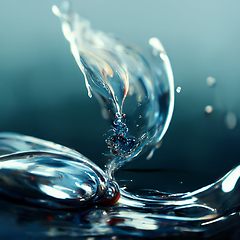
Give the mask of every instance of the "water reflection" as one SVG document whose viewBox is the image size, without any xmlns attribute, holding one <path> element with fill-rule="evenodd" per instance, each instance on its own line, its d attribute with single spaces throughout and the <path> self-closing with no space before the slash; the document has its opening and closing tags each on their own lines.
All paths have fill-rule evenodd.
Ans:
<svg viewBox="0 0 240 240">
<path fill-rule="evenodd" d="M 15 204 L 3 203 L 2 207 L 6 205 L 11 209 L 7 214 L 14 214 L 20 217 L 24 215 L 29 222 L 34 221 L 37 225 L 44 226 L 45 230 L 42 234 L 46 236 L 56 237 L 65 236 L 120 236 L 147 237 L 183 235 L 194 236 L 200 234 L 204 236 L 211 236 L 221 232 L 222 226 L 233 227 L 239 222 L 240 196 L 240 185 L 239 181 L 240 173 L 240 166 L 236 167 L 216 182 L 192 192 L 170 194 L 156 190 L 136 190 L 131 194 L 126 187 L 121 187 L 122 182 L 119 182 L 121 195 L 119 200 L 118 187 L 100 168 L 77 152 L 57 144 L 22 135 L 9 133 L 0 133 L 0 149 L 2 154 L 0 165 L 0 194 L 2 199 L 5 199 Z"/>
<path fill-rule="evenodd" d="M 210 237 L 212 240 L 214 235 L 218 239 L 238 239 L 239 235 L 237 230 L 239 226 L 239 212 L 235 211 L 227 217 L 224 215 L 213 220 L 197 221 L 187 221 L 179 216 L 177 221 L 170 216 L 165 215 L 156 210 L 151 212 L 146 212 L 132 208 L 127 208 L 120 205 L 110 208 L 111 207 L 88 208 L 79 212 L 53 211 L 12 204 L 11 205 L 1 200 L 0 212 L 8 219 L 10 214 L 16 215 L 16 221 L 10 224 L 21 232 L 26 230 L 20 226 L 24 223 L 24 227 L 29 226 L 29 231 L 24 235 L 31 238 L 38 239 L 48 238 L 55 239 L 61 238 L 66 239 L 78 237 L 82 239 L 91 239 L 91 237 L 99 239 L 113 239 L 112 237 L 116 236 L 116 239 L 133 239 L 136 237 L 146 238 L 173 237 L 179 236 L 179 240 L 185 237 L 190 237 L 194 239 Z M 218 235 L 220 229 L 225 231 Z M 38 230 L 40 226 L 41 231 Z"/>
</svg>

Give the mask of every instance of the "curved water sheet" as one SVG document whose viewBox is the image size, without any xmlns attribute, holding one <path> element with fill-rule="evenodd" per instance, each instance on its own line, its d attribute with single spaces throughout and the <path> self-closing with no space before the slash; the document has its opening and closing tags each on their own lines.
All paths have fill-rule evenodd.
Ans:
<svg viewBox="0 0 240 240">
<path fill-rule="evenodd" d="M 168 214 L 169 218 L 172 214 L 177 220 L 178 216 L 184 217 L 188 220 L 193 221 L 205 221 L 215 219 L 222 220 L 224 216 L 239 210 L 240 204 L 240 183 L 238 182 L 240 175 L 240 164 L 216 182 L 199 189 L 191 192 L 172 194 L 164 192 L 154 191 L 140 191 L 136 196 L 128 192 L 123 188 L 121 190 L 122 195 L 119 203 L 133 207 L 153 210 L 156 209 L 161 209 Z"/>
<path fill-rule="evenodd" d="M 106 142 L 110 151 L 109 159 L 111 162 L 108 167 L 110 177 L 113 172 L 126 162 L 133 159 L 143 151 L 153 149 L 148 158 L 150 158 L 164 135 L 170 123 L 172 116 L 174 105 L 174 87 L 172 69 L 167 55 L 160 41 L 156 37 L 149 40 L 150 51 L 152 60 L 150 65 L 136 48 L 126 44 L 109 34 L 99 31 L 93 30 L 90 25 L 89 21 L 70 11 L 69 3 L 65 2 L 60 9 L 56 6 L 53 6 L 52 11 L 60 18 L 62 25 L 62 30 L 65 37 L 70 43 L 71 51 L 75 59 L 85 78 L 86 85 L 90 98 L 93 92 L 101 104 L 103 116 L 111 121 L 112 125 L 112 129 Z"/>
<path fill-rule="evenodd" d="M 99 167 L 82 155 L 73 150 L 54 143 L 31 137 L 13 133 L 0 133 L 0 194 L 5 197 L 17 202 L 49 208 L 77 208 L 101 203 L 110 205 L 117 201 L 119 197 L 119 192 L 117 184 L 107 177 L 107 175 Z"/>
</svg>

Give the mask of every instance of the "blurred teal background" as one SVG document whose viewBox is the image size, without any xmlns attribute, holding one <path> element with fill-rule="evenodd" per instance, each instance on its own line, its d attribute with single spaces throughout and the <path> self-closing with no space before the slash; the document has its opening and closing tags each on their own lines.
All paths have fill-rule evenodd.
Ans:
<svg viewBox="0 0 240 240">
<path fill-rule="evenodd" d="M 71 3 L 75 11 L 91 21 L 93 28 L 113 33 L 125 41 L 140 47 L 147 54 L 149 37 L 158 37 L 165 47 L 171 61 L 175 78 L 175 85 L 183 87 L 181 93 L 176 95 L 175 111 L 172 122 L 161 147 L 150 161 L 145 160 L 146 154 L 123 168 L 136 171 L 122 171 L 122 177 L 133 179 L 138 186 L 156 188 L 166 191 L 188 191 L 212 182 L 240 163 L 239 158 L 240 127 L 238 123 L 232 131 L 225 126 L 224 119 L 227 112 L 234 112 L 239 120 L 240 114 L 240 45 L 240 14 L 240 2 L 236 0 L 193 1 L 189 0 L 173 1 L 154 0 L 148 1 L 76 1 Z M 59 143 L 75 149 L 103 167 L 107 159 L 101 154 L 107 151 L 104 134 L 110 129 L 110 124 L 101 117 L 99 106 L 95 98 L 89 99 L 82 74 L 70 53 L 69 45 L 62 35 L 59 20 L 51 11 L 52 4 L 61 4 L 61 1 L 43 0 L 39 1 L 15 0 L 1 1 L 0 12 L 0 131 L 9 131 L 30 135 Z M 206 85 L 206 78 L 210 76 L 216 78 L 217 84 L 213 89 Z M 213 105 L 213 113 L 206 116 L 204 109 L 206 105 Z M 140 169 L 154 169 L 150 175 Z M 146 180 L 143 184 L 138 180 L 146 175 Z"/>
</svg>

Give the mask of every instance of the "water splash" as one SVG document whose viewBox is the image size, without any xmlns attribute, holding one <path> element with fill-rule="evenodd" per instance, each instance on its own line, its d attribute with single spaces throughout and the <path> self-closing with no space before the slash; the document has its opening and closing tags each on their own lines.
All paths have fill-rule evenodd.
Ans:
<svg viewBox="0 0 240 240">
<path fill-rule="evenodd" d="M 112 122 L 112 133 L 106 141 L 113 156 L 112 162 L 108 166 L 108 173 L 110 177 L 114 177 L 112 173 L 124 164 L 137 156 L 146 149 L 153 148 L 150 153 L 148 159 L 153 155 L 155 149 L 161 141 L 170 123 L 174 106 L 174 89 L 172 69 L 167 55 L 165 50 L 160 42 L 157 38 L 152 38 L 148 41 L 151 49 L 152 63 L 149 65 L 143 56 L 132 47 L 104 33 L 91 30 L 90 25 L 87 25 L 87 31 L 91 31 L 91 39 L 95 39 L 89 43 L 89 39 L 86 39 L 83 31 L 76 31 L 73 29 L 81 29 L 79 25 L 85 26 L 84 20 L 74 17 L 68 13 L 63 18 L 63 14 L 58 9 L 58 15 L 62 22 L 62 28 L 67 21 L 70 31 L 68 32 L 71 37 L 70 44 L 71 48 L 78 49 L 72 54 L 82 61 L 76 61 L 79 64 L 87 82 L 101 82 L 100 91 L 98 88 L 95 92 L 100 99 L 104 99 L 103 105 L 109 114 L 109 118 Z M 239 198 L 237 181 L 239 177 L 238 167 L 216 182 L 193 192 L 176 194 L 159 192 L 160 191 L 147 192 L 146 196 L 140 191 L 136 194 L 129 193 L 126 188 L 121 188 L 121 197 L 119 201 L 121 206 L 127 206 L 136 209 L 144 209 L 150 212 L 156 211 L 157 225 L 163 220 L 170 223 L 165 223 L 169 228 L 169 232 L 174 232 L 173 228 L 178 229 L 177 231 L 199 232 L 204 231 L 206 226 L 211 226 L 217 222 L 221 223 L 236 213 L 239 206 Z M 105 65 L 99 65 L 99 59 L 111 67 L 110 75 L 103 74 Z M 113 80 L 115 67 L 118 72 L 120 68 L 123 73 L 117 80 Z M 213 86 L 217 82 L 212 78 L 208 78 L 207 82 L 209 86 Z M 101 51 L 98 49 L 97 62 L 91 51 L 96 53 L 95 48 L 100 48 Z M 150 224 L 149 228 L 153 230 L 159 228 L 154 224 Z M 85 72 L 91 70 L 91 77 L 87 76 Z M 108 97 L 104 97 L 102 91 L 108 92 Z M 84 52 L 85 45 L 87 45 L 88 53 Z M 111 85 L 115 81 L 120 82 L 118 85 Z M 81 59 L 90 58 L 87 63 Z M 112 89 L 114 93 L 109 94 L 108 89 Z M 112 61 L 118 64 L 116 66 L 111 65 Z M 181 88 L 177 88 L 177 92 L 180 92 Z M 176 228 L 176 224 L 183 227 Z M 118 103 L 116 99 L 122 100 Z M 120 210 L 120 215 L 124 213 Z"/>
<path fill-rule="evenodd" d="M 104 114 L 112 123 L 112 130 L 110 135 L 106 141 L 111 154 L 109 157 L 112 160 L 108 167 L 108 173 L 111 177 L 112 173 L 127 162 L 130 161 L 142 152 L 153 148 L 148 158 L 153 155 L 154 150 L 166 132 L 170 123 L 173 111 L 174 103 L 174 86 L 171 65 L 165 50 L 160 42 L 156 37 L 149 40 L 150 52 L 152 60 L 151 64 L 133 47 L 124 43 L 116 38 L 100 31 L 92 30 L 89 22 L 76 14 L 71 12 L 68 4 L 64 4 L 60 10 L 55 6 L 53 6 L 53 12 L 60 18 L 64 35 L 70 44 L 71 51 L 75 59 L 85 78 L 86 85 L 89 93 L 93 92 L 101 104 Z"/>
</svg>

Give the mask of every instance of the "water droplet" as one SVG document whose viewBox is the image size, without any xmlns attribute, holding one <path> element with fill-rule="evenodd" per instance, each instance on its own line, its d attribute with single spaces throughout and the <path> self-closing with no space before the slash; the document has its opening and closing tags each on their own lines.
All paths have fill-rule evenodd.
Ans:
<svg viewBox="0 0 240 240">
<path fill-rule="evenodd" d="M 216 79 L 210 76 L 206 78 L 206 82 L 209 87 L 214 87 L 216 84 Z"/>
<path fill-rule="evenodd" d="M 139 127 L 139 124 L 136 124 L 136 127 Z"/>
<path fill-rule="evenodd" d="M 176 89 L 176 92 L 179 93 L 181 92 L 181 87 L 179 85 Z"/>
<path fill-rule="evenodd" d="M 207 105 L 205 108 L 205 113 L 207 114 L 211 114 L 213 110 L 213 107 L 211 105 Z"/>
<path fill-rule="evenodd" d="M 228 112 L 225 117 L 225 123 L 228 129 L 234 129 L 236 127 L 237 123 L 237 118 L 236 114 L 232 112 Z"/>
<path fill-rule="evenodd" d="M 142 115 L 139 115 L 139 118 L 142 118 Z"/>
</svg>

